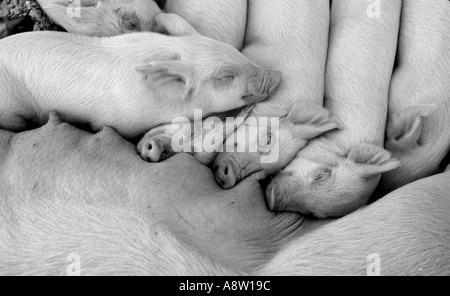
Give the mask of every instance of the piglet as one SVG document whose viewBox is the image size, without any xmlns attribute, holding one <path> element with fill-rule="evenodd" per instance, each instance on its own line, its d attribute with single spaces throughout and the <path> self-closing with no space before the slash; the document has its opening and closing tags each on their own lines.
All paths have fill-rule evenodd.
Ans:
<svg viewBox="0 0 450 296">
<path fill-rule="evenodd" d="M 282 173 L 273 180 L 266 190 L 267 203 L 272 211 L 295 211 L 304 214 L 311 214 L 320 218 L 343 216 L 365 205 L 378 184 L 382 174 L 399 167 L 401 163 L 383 148 L 387 113 L 389 88 L 394 64 L 400 19 L 401 2 L 396 0 L 384 0 L 380 12 L 382 17 L 372 17 L 368 10 L 368 2 L 359 0 L 332 1 L 330 41 L 326 73 L 325 107 L 342 120 L 346 129 L 330 133 L 309 143 L 285 169 Z"/>
<path fill-rule="evenodd" d="M 343 124 L 338 119 L 333 117 L 327 110 L 314 104 L 303 102 L 297 102 L 284 116 L 258 121 L 254 117 L 252 121 L 248 120 L 233 133 L 226 138 L 224 151 L 216 157 L 213 167 L 217 183 L 224 189 L 230 189 L 250 175 L 257 174 L 263 177 L 268 177 L 280 171 L 289 164 L 299 151 L 305 147 L 309 141 L 329 131 L 343 128 Z M 276 119 L 276 126 L 271 120 Z M 240 151 L 240 144 L 244 146 Z"/>
<path fill-rule="evenodd" d="M 171 122 L 173 118 L 184 117 L 192 120 L 195 110 L 201 110 L 204 116 L 235 109 L 267 99 L 276 89 L 281 79 L 281 73 L 263 68 L 252 62 L 230 45 L 202 36 L 182 18 L 173 14 L 160 14 L 157 18 L 158 24 L 166 30 L 171 36 L 148 32 L 129 34 L 108 38 L 89 37 L 56 32 L 39 32 L 16 35 L 0 41 L 0 122 L 0 128 L 18 131 L 29 128 L 31 123 L 40 125 L 46 122 L 50 111 L 56 111 L 65 122 L 88 125 L 95 131 L 105 126 L 112 126 L 124 137 L 134 140 L 156 126 Z"/>
<path fill-rule="evenodd" d="M 213 162 L 217 154 L 223 146 L 223 142 L 229 134 L 233 134 L 238 127 L 244 123 L 254 106 L 249 105 L 243 108 L 209 117 L 200 121 L 192 121 L 185 119 L 175 119 L 172 123 L 159 126 L 146 133 L 139 142 L 137 146 L 137 150 L 142 159 L 148 162 L 155 163 L 161 162 L 181 152 L 192 154 L 201 164 L 208 166 Z"/>
<path fill-rule="evenodd" d="M 258 150 L 227 149 L 217 157 L 213 166 L 218 184 L 226 189 L 230 189 L 244 179 L 256 173 L 267 176 L 276 173 L 285 167 L 310 140 L 328 131 L 341 127 L 341 123 L 323 108 L 326 55 L 328 46 L 329 18 L 329 3 L 325 1 L 291 0 L 280 1 L 274 0 L 249 0 L 247 30 L 243 52 L 248 58 L 267 67 L 279 69 L 283 72 L 283 82 L 275 94 L 270 99 L 256 105 L 250 116 L 260 123 L 259 131 L 250 136 L 250 140 L 245 137 L 234 138 L 228 137 L 224 146 L 256 146 Z M 273 118 L 279 118 L 279 128 L 269 127 L 265 132 L 263 124 L 271 122 Z M 255 122 L 247 121 L 238 131 L 252 128 Z M 269 135 L 263 138 L 263 134 Z"/>
<path fill-rule="evenodd" d="M 195 123 L 185 122 L 185 126 L 174 123 L 158 127 L 148 132 L 138 144 L 137 149 L 143 159 L 150 162 L 160 162 L 167 159 L 180 152 L 187 152 L 193 155 L 201 163 L 208 166 L 214 161 L 214 169 L 217 183 L 225 189 L 230 189 L 247 176 L 257 173 L 263 177 L 271 175 L 284 168 L 295 155 L 301 149 L 312 139 L 330 130 L 343 127 L 338 119 L 332 117 L 328 111 L 314 104 L 300 102 L 295 105 L 282 116 L 260 121 L 256 118 L 249 116 L 253 110 L 253 106 L 243 109 L 235 115 L 225 120 L 218 117 L 208 117 L 197 129 Z M 182 141 L 190 141 L 186 149 L 182 150 L 178 143 Z"/>
<path fill-rule="evenodd" d="M 384 174 L 379 187 L 379 197 L 414 181 L 440 172 L 440 164 L 450 150 L 450 45 L 448 39 L 450 35 L 450 2 L 443 0 L 436 1 L 416 0 L 403 0 L 403 8 L 398 57 L 399 66 L 394 73 L 391 87 L 387 128 L 386 148 L 397 158 L 402 162 L 402 166 L 394 171 Z"/>
</svg>

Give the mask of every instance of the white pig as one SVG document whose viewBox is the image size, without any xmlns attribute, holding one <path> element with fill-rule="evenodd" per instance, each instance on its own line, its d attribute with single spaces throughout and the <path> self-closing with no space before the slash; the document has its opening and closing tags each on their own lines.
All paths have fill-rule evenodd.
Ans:
<svg viewBox="0 0 450 296">
<path fill-rule="evenodd" d="M 326 88 L 325 107 L 344 122 L 345 129 L 330 133 L 309 143 L 285 169 L 280 175 L 275 178 L 267 188 L 266 195 L 270 209 L 276 211 L 295 211 L 305 214 L 312 214 L 320 218 L 341 216 L 349 213 L 366 204 L 380 180 L 381 174 L 399 167 L 401 163 L 390 156 L 389 152 L 383 149 L 388 102 L 388 95 L 396 51 L 401 7 L 401 0 L 384 0 L 381 9 L 382 18 L 371 17 L 367 14 L 368 2 L 359 0 L 332 1 L 331 16 L 331 32 L 326 74 Z"/>
<path fill-rule="evenodd" d="M 244 39 L 247 16 L 247 0 L 231 1 L 223 1 L 185 0 L 181 1 L 175 0 L 169 0 L 164 7 L 165 11 L 176 13 L 184 17 L 197 31 L 206 36 L 232 45 L 238 49 L 241 49 Z M 144 160 L 152 162 L 160 162 L 174 155 L 175 153 L 171 144 L 172 140 L 179 134 L 178 128 L 173 128 L 172 124 L 160 126 L 150 131 L 145 135 L 137 146 L 137 150 Z M 202 125 L 203 128 L 198 129 L 193 123 L 191 128 L 185 129 L 188 134 L 182 136 L 194 139 L 202 138 L 202 143 L 205 135 L 209 135 L 215 139 L 221 138 L 225 139 L 228 132 L 234 132 L 235 128 L 231 127 L 231 130 L 227 131 L 224 125 L 215 130 L 209 130 L 207 122 L 210 122 L 217 118 L 224 120 L 227 117 L 234 117 L 236 116 L 246 118 L 250 110 L 244 110 L 240 112 L 220 114 L 206 119 Z M 205 147 L 198 147 L 202 152 L 193 153 L 200 162 L 205 165 L 209 165 L 214 160 L 217 153 L 209 153 L 205 151 Z M 221 143 L 213 147 L 214 151 L 221 151 L 222 147 Z M 286 116 L 289 112 L 288 108 L 283 115 Z M 239 122 L 236 126 L 243 122 L 235 118 Z M 302 118 L 307 118 L 307 114 Z M 256 139 L 256 134 L 252 136 Z M 191 152 L 195 151 L 192 147 Z M 214 134 L 218 135 L 213 137 Z"/>
<path fill-rule="evenodd" d="M 420 0 L 403 0 L 403 6 L 398 57 L 398 67 L 395 71 L 391 85 L 386 147 L 392 154 L 402 162 L 402 166 L 396 170 L 383 175 L 379 188 L 383 193 L 387 193 L 413 181 L 438 173 L 440 163 L 450 151 L 450 46 L 448 38 L 450 34 L 450 3 L 445 0 L 432 1 Z"/>
<path fill-rule="evenodd" d="M 134 31 L 155 31 L 160 32 L 161 30 L 156 21 L 156 16 L 162 11 L 154 0 L 77 0 L 70 2 L 66 0 L 37 0 L 41 7 L 52 20 L 66 30 L 71 33 L 94 36 L 112 36 Z"/>
<path fill-rule="evenodd" d="M 327 131 L 340 126 L 339 121 L 331 118 L 328 112 L 323 109 L 325 64 L 328 44 L 329 20 L 329 1 L 289 0 L 282 1 L 272 0 L 249 0 L 247 32 L 243 54 L 255 62 L 283 71 L 283 82 L 277 92 L 266 102 L 256 105 L 250 116 L 255 118 L 270 117 L 284 117 L 291 111 L 289 118 L 296 118 L 298 123 L 315 125 L 309 121 L 312 108 L 306 107 L 304 111 L 302 106 L 315 105 L 317 119 L 314 132 L 311 128 L 307 133 L 296 125 L 281 125 L 279 136 L 279 156 L 278 161 L 262 164 L 259 153 L 220 153 L 216 159 L 214 166 L 218 183 L 224 188 L 231 188 L 250 175 L 262 171 L 268 174 L 276 173 L 290 162 L 294 158 L 298 151 L 306 145 L 307 141 Z M 279 135 L 272 134 L 273 137 L 266 137 L 266 143 L 260 141 L 259 146 L 263 148 Z M 248 128 L 244 124 L 237 130 Z M 303 120 L 301 112 L 305 112 Z M 275 131 L 270 129 L 269 134 Z"/>
<path fill-rule="evenodd" d="M 231 46 L 200 35 L 182 18 L 173 14 L 160 14 L 156 19 L 173 37 L 155 33 L 137 33 L 105 38 L 73 35 L 55 32 L 38 32 L 15 35 L 0 41 L 0 127 L 12 130 L 22 130 L 28 127 L 30 122 L 41 124 L 46 121 L 49 111 L 57 111 L 65 121 L 80 124 L 90 124 L 93 130 L 106 126 L 114 127 L 120 134 L 130 139 L 138 137 L 157 125 L 168 123 L 175 117 L 193 118 L 194 109 L 201 109 L 204 116 L 237 108 L 264 100 L 272 94 L 280 82 L 281 76 L 280 72 L 267 70 L 253 63 Z"/>
<path fill-rule="evenodd" d="M 185 19 L 201 34 L 220 41 L 230 44 L 241 51 L 243 45 L 245 34 L 245 30 L 247 22 L 247 0 L 224 0 L 220 1 L 202 0 L 167 0 L 163 10 L 169 13 L 175 13 L 181 16 Z"/>
<path fill-rule="evenodd" d="M 198 161 L 204 165 L 210 165 L 214 160 L 217 153 L 222 147 L 224 141 L 228 135 L 233 133 L 237 127 L 243 123 L 253 108 L 253 105 L 249 105 L 243 108 L 209 117 L 201 121 L 197 121 L 175 120 L 170 124 L 161 125 L 151 130 L 144 135 L 137 145 L 137 151 L 143 160 L 154 163 L 161 162 L 181 152 L 192 154 Z M 226 120 L 229 120 L 227 124 Z"/>
<path fill-rule="evenodd" d="M 449 274 L 450 263 L 449 238 L 450 184 L 448 180 L 450 172 L 410 185 L 363 209 L 336 221 L 309 219 L 295 213 L 271 213 L 267 209 L 258 180 L 250 177 L 231 190 L 223 190 L 217 186 L 211 171 L 186 154 L 178 155 L 163 163 L 148 165 L 137 156 L 134 145 L 126 141 L 109 127 L 96 134 L 91 134 L 59 121 L 54 115 L 44 127 L 16 134 L 8 131 L 0 130 L 0 275 L 233 275 L 245 273 L 270 275 L 325 274 L 364 274 L 377 253 L 381 258 L 381 274 Z"/>
<path fill-rule="evenodd" d="M 415 182 L 399 189 L 361 210 L 335 221 L 288 244 L 265 266 L 258 270 L 257 275 L 284 276 L 312 275 L 319 276 L 363 276 L 370 275 L 393 276 L 405 276 L 409 275 L 422 276 L 450 276 L 450 218 L 448 214 L 450 209 L 450 166 L 445 173 Z"/>
</svg>

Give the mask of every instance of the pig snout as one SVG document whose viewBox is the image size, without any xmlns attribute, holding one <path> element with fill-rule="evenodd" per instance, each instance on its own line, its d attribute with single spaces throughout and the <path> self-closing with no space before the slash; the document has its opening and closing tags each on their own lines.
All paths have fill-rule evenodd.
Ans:
<svg viewBox="0 0 450 296">
<path fill-rule="evenodd" d="M 235 172 L 231 163 L 227 162 L 222 162 L 222 163 L 214 165 L 215 177 L 217 183 L 224 189 L 229 189 L 233 188 L 236 184 L 237 183 L 236 176 Z"/>
<path fill-rule="evenodd" d="M 274 212 L 285 211 L 299 211 L 300 207 L 299 203 L 301 199 L 296 196 L 298 192 L 297 191 L 294 185 L 296 183 L 292 179 L 292 175 L 288 173 L 282 172 L 278 174 L 278 176 L 273 179 L 266 189 L 265 197 L 269 210 Z"/>
<path fill-rule="evenodd" d="M 215 159 L 213 167 L 214 171 L 214 175 L 216 179 L 217 184 L 224 189 L 231 189 L 243 179 L 247 169 L 245 168 L 249 166 L 248 160 L 238 156 L 236 153 L 220 153 Z"/>
<path fill-rule="evenodd" d="M 138 152 L 142 159 L 149 162 L 154 163 L 156 163 L 162 160 L 162 152 L 163 150 L 159 142 L 154 139 L 149 139 L 143 138 L 139 143 L 137 147 Z"/>
<path fill-rule="evenodd" d="M 248 87 L 248 94 L 245 98 L 251 102 L 256 103 L 266 99 L 273 94 L 278 87 L 282 79 L 282 73 L 279 71 L 261 69 L 257 70 L 256 74 L 250 79 Z"/>
</svg>

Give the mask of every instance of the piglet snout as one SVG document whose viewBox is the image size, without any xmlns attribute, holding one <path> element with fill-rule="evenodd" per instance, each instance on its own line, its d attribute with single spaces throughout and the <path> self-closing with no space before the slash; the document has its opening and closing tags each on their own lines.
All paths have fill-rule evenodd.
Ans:
<svg viewBox="0 0 450 296">
<path fill-rule="evenodd" d="M 229 189 L 233 188 L 236 184 L 236 176 L 233 169 L 232 164 L 225 162 L 221 163 L 214 166 L 215 176 L 216 182 L 224 189 Z"/>
<path fill-rule="evenodd" d="M 145 139 L 144 137 L 144 139 L 140 141 L 137 147 L 138 152 L 143 160 L 153 163 L 157 163 L 161 160 L 162 150 L 159 144 L 156 140 L 152 139 Z"/>
</svg>

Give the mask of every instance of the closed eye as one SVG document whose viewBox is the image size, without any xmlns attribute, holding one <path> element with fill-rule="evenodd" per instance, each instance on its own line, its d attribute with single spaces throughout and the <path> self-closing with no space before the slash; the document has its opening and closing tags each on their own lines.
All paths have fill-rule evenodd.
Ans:
<svg viewBox="0 0 450 296">
<path fill-rule="evenodd" d="M 228 75 L 226 76 L 225 76 L 217 78 L 218 80 L 223 81 L 229 81 L 234 79 L 236 77 L 233 75 Z"/>
<path fill-rule="evenodd" d="M 314 181 L 319 181 L 324 180 L 331 175 L 331 171 L 329 170 L 322 170 L 324 171 L 317 172 L 314 176 Z"/>
</svg>

